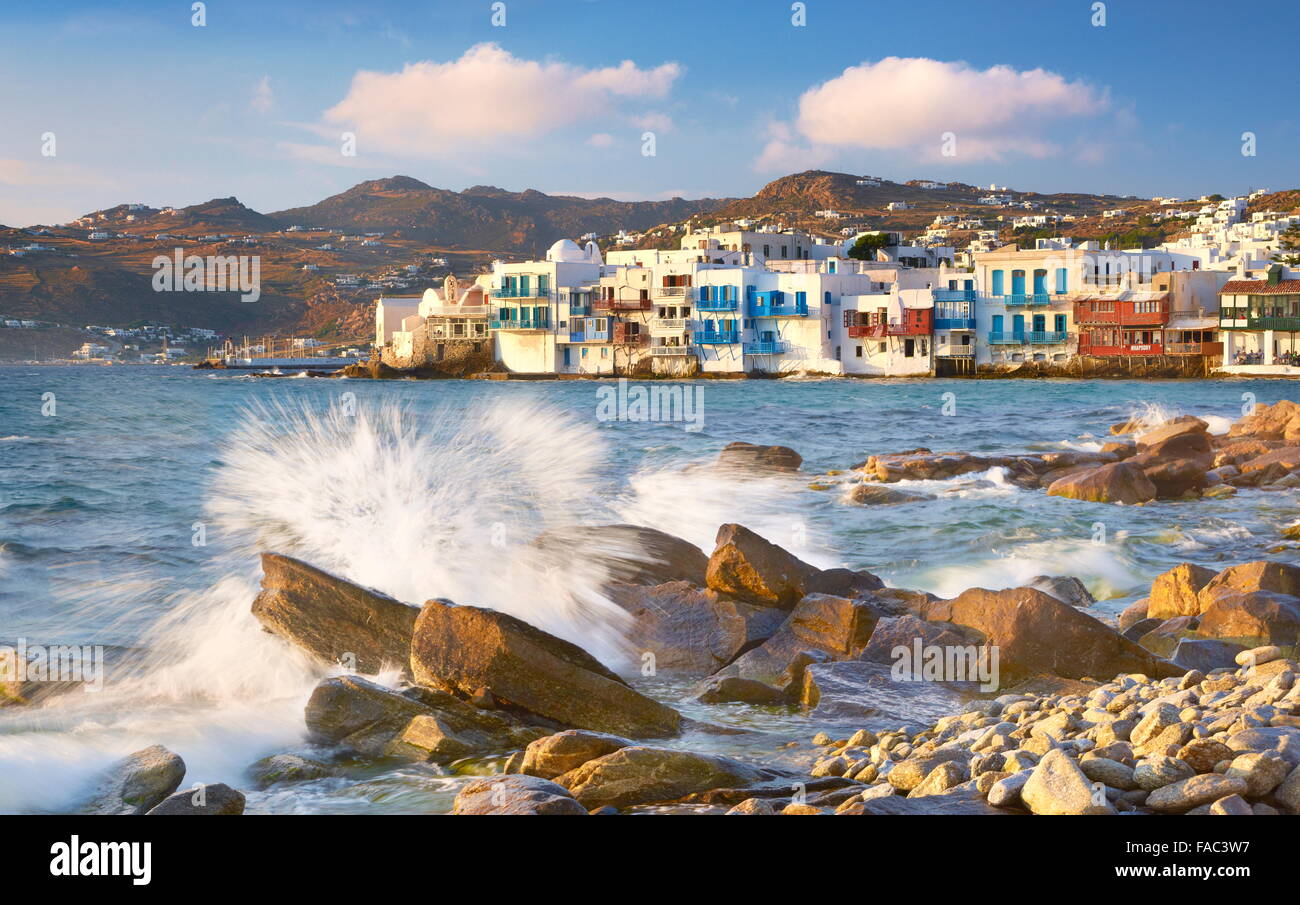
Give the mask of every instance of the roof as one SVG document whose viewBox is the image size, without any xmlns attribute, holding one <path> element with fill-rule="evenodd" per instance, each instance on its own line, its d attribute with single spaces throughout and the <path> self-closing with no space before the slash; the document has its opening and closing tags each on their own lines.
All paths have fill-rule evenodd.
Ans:
<svg viewBox="0 0 1300 905">
<path fill-rule="evenodd" d="M 1300 278 L 1290 280 L 1281 280 L 1276 283 L 1270 283 L 1265 280 L 1232 280 L 1227 282 L 1220 291 L 1219 295 L 1228 294 L 1300 294 Z"/>
</svg>

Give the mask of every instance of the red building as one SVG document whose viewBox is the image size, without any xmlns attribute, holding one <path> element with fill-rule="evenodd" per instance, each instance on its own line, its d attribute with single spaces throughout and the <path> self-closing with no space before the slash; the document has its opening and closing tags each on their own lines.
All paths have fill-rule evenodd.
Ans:
<svg viewBox="0 0 1300 905">
<path fill-rule="evenodd" d="M 1145 292 L 1079 300 L 1074 303 L 1074 318 L 1079 338 L 1078 351 L 1080 355 L 1103 357 L 1134 355 L 1165 355 L 1165 327 L 1169 322 L 1170 304 L 1168 295 Z"/>
<path fill-rule="evenodd" d="M 866 338 L 879 339 L 889 336 L 929 336 L 932 332 L 932 309 L 902 308 L 903 316 L 901 320 L 889 320 L 887 309 L 881 308 L 874 312 L 865 312 L 850 310 L 844 311 L 844 324 L 849 338 Z"/>
</svg>

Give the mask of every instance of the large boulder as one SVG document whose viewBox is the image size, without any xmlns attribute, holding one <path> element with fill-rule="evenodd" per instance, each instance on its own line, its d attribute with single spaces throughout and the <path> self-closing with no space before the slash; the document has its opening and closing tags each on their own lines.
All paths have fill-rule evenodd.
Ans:
<svg viewBox="0 0 1300 905">
<path fill-rule="evenodd" d="M 821 594 L 811 594 L 801 599 L 774 635 L 759 646 L 748 651 L 717 674 L 751 679 L 780 687 L 788 682 L 796 683 L 798 677 L 792 674 L 791 666 L 802 655 L 813 655 L 812 659 L 848 659 L 856 656 L 867 646 L 882 611 L 872 601 Z"/>
<path fill-rule="evenodd" d="M 847 594 L 868 591 L 883 587 L 883 582 L 869 573 L 840 570 L 824 571 L 804 562 L 785 550 L 739 524 L 724 524 L 719 528 L 715 549 L 709 559 L 705 581 L 709 588 L 756 605 L 790 609 L 807 593 Z"/>
<path fill-rule="evenodd" d="M 495 774 L 474 779 L 463 787 L 456 796 L 452 813 L 458 815 L 587 815 L 588 811 L 573 798 L 566 789 L 549 780 L 534 776 Z"/>
<path fill-rule="evenodd" d="M 578 549 L 585 561 L 603 565 L 613 581 L 643 585 L 654 585 L 683 580 L 694 585 L 703 585 L 708 558 L 698 547 L 672 535 L 648 527 L 628 525 L 610 525 L 591 527 L 576 526 L 550 530 L 538 536 L 532 546 L 566 560 Z"/>
<path fill-rule="evenodd" d="M 1047 494 L 1085 501 L 1133 504 L 1147 502 L 1156 498 L 1156 489 L 1141 468 L 1132 464 L 1130 460 L 1105 465 L 1073 473 L 1054 482 L 1048 487 Z"/>
<path fill-rule="evenodd" d="M 999 657 L 998 665 L 1003 683 L 1046 673 L 1067 678 L 1110 677 L 1122 672 L 1136 672 L 1154 676 L 1171 676 L 1181 672 L 1089 615 L 1036 589 L 1020 588 L 997 591 L 974 588 L 953 599 L 929 602 L 922 607 L 921 615 L 929 621 L 951 622 L 980 631 L 988 645 L 997 646 Z"/>
<path fill-rule="evenodd" d="M 244 794 L 223 783 L 215 783 L 176 792 L 148 811 L 148 815 L 243 815 L 246 801 Z"/>
<path fill-rule="evenodd" d="M 1183 670 L 1199 670 L 1206 673 L 1219 668 L 1233 668 L 1236 655 L 1247 649 L 1242 645 L 1215 639 L 1181 638 L 1170 656 L 1170 661 Z"/>
<path fill-rule="evenodd" d="M 553 779 L 576 768 L 589 761 L 632 745 L 631 741 L 617 736 L 580 730 L 567 730 L 532 741 L 524 751 L 520 772 L 548 779 Z"/>
<path fill-rule="evenodd" d="M 338 746 L 368 757 L 397 757 L 409 760 L 447 762 L 464 757 L 499 752 L 525 743 L 543 732 L 510 714 L 481 710 L 446 693 L 412 687 L 400 693 L 358 676 L 338 676 L 325 679 L 315 689 L 308 702 L 305 715 L 309 738 L 316 743 Z"/>
<path fill-rule="evenodd" d="M 1202 612 L 1198 594 L 1216 576 L 1213 570 L 1190 563 L 1181 563 L 1157 577 L 1152 585 L 1147 607 L 1147 617 L 1163 620 L 1178 616 L 1195 616 Z"/>
<path fill-rule="evenodd" d="M 793 449 L 783 446 L 761 446 L 742 441 L 735 441 L 727 445 L 719 454 L 718 465 L 730 468 L 753 470 L 797 471 L 803 462 L 802 457 Z"/>
<path fill-rule="evenodd" d="M 89 813 L 104 815 L 144 814 L 164 800 L 178 788 L 187 769 L 182 758 L 161 745 L 155 745 L 133 753 L 106 770 L 97 781 L 84 810 Z"/>
<path fill-rule="evenodd" d="M 1267 484 L 1300 470 L 1300 446 L 1291 446 L 1275 450 L 1242 462 L 1238 466 L 1242 474 L 1249 477 L 1248 483 Z"/>
<path fill-rule="evenodd" d="M 765 774 L 756 768 L 730 758 L 673 749 L 644 746 L 626 747 L 592 760 L 558 777 L 556 782 L 568 789 L 579 802 L 589 809 L 607 806 L 621 808 L 639 804 L 668 801 L 691 794 L 718 788 L 744 787 L 765 778 Z"/>
<path fill-rule="evenodd" d="M 1276 440 L 1300 440 L 1300 404 L 1287 400 L 1282 400 L 1272 405 L 1257 405 L 1252 413 L 1240 419 L 1229 430 L 1229 437 L 1251 437 Z"/>
<path fill-rule="evenodd" d="M 676 581 L 650 587 L 620 583 L 607 587 L 610 598 L 634 617 L 626 638 L 635 651 L 653 653 L 657 670 L 708 674 L 731 662 L 741 650 L 767 638 L 778 628 L 785 614 L 775 608 L 754 606 L 710 590 L 702 590 L 685 581 Z"/>
<path fill-rule="evenodd" d="M 1269 591 L 1292 596 L 1300 596 L 1300 567 L 1284 563 L 1269 561 L 1254 561 L 1226 568 L 1205 584 L 1198 594 L 1201 612 L 1206 611 L 1218 595 L 1226 590 L 1246 592 Z"/>
<path fill-rule="evenodd" d="M 251 609 L 264 628 L 303 649 L 326 664 L 341 664 L 358 672 L 373 675 L 392 668 L 406 669 L 413 628 L 418 610 L 398 600 L 347 581 L 294 558 L 274 553 L 262 554 L 262 589 Z"/>
<path fill-rule="evenodd" d="M 1021 790 L 1021 801 L 1036 815 L 1080 815 L 1113 813 L 1113 808 L 1102 799 L 1096 802 L 1093 785 L 1075 761 L 1059 748 L 1051 748 L 1040 760 Z"/>
<path fill-rule="evenodd" d="M 581 648 L 504 613 L 432 599 L 426 603 L 416 622 L 411 650 L 411 672 L 418 684 L 470 698 L 486 692 L 507 708 L 516 708 L 554 721 L 564 726 L 640 738 L 676 735 L 682 719 L 676 711 L 643 695 Z"/>
<path fill-rule="evenodd" d="M 1139 434 L 1136 438 L 1136 444 L 1139 455 L 1149 450 L 1162 448 L 1174 441 L 1189 445 L 1169 448 L 1177 449 L 1179 455 L 1194 449 L 1208 451 L 1210 447 L 1207 434 L 1208 424 L 1204 420 L 1191 416 L 1181 416 Z"/>
<path fill-rule="evenodd" d="M 875 506 L 886 506 L 925 501 L 935 499 L 930 495 L 910 492 L 896 489 L 880 483 L 862 482 L 853 485 L 846 495 L 846 501 L 856 505 Z"/>
<path fill-rule="evenodd" d="M 1229 588 L 1220 588 L 1202 615 L 1197 633 L 1199 637 L 1231 640 L 1250 645 L 1271 644 L 1290 646 L 1300 641 L 1300 598 L 1271 591 L 1239 591 Z"/>
</svg>

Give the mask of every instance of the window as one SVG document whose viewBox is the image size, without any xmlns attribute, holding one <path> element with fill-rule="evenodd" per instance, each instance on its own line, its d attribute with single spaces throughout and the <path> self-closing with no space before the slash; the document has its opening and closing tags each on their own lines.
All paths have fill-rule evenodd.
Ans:
<svg viewBox="0 0 1300 905">
<path fill-rule="evenodd" d="M 856 357 L 861 358 L 863 355 L 863 348 L 860 344 L 855 347 L 855 353 Z"/>
</svg>

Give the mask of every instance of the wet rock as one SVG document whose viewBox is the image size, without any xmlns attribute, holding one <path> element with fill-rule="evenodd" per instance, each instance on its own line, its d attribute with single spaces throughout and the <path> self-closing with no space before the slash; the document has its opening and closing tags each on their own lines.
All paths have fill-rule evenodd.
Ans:
<svg viewBox="0 0 1300 905">
<path fill-rule="evenodd" d="M 881 505 L 889 506 L 935 499 L 932 495 L 922 494 L 899 490 L 877 483 L 860 483 L 853 485 L 846 497 L 847 501 L 853 504 L 870 506 Z"/>
<path fill-rule="evenodd" d="M 1165 422 L 1158 426 L 1142 432 L 1136 437 L 1136 443 L 1140 452 L 1159 447 L 1175 439 L 1205 441 L 1205 448 L 1209 449 L 1207 433 L 1208 423 L 1193 416 L 1181 416 Z"/>
<path fill-rule="evenodd" d="M 1269 591 L 1291 596 L 1300 595 L 1300 567 L 1273 561 L 1253 561 L 1224 569 L 1206 584 L 1198 595 L 1202 612 L 1208 609 L 1218 595 L 1228 589 L 1244 592 Z"/>
<path fill-rule="evenodd" d="M 1121 632 L 1126 632 L 1135 625 L 1148 618 L 1149 598 L 1142 598 L 1125 608 L 1118 617 L 1118 625 Z"/>
<path fill-rule="evenodd" d="M 1137 641 L 1141 646 L 1163 658 L 1169 658 L 1182 638 L 1196 630 L 1198 618 L 1184 615 L 1163 620 L 1159 625 L 1143 634 Z"/>
<path fill-rule="evenodd" d="M 571 727 L 632 737 L 661 737 L 676 734 L 682 720 L 676 711 L 638 693 L 584 650 L 505 613 L 436 600 L 427 601 L 416 622 L 411 651 L 411 670 L 416 682 L 425 686 L 467 696 L 486 688 L 506 708 L 516 708 Z"/>
<path fill-rule="evenodd" d="M 1208 672 L 1218 668 L 1231 667 L 1237 654 L 1244 649 L 1242 645 L 1213 639 L 1181 638 L 1169 659 L 1178 667 L 1186 669 L 1198 669 L 1204 672 Z"/>
<path fill-rule="evenodd" d="M 834 570 L 828 574 L 810 565 L 746 528 L 736 524 L 725 524 L 719 529 L 715 549 L 708 562 L 706 580 L 708 588 L 757 605 L 790 609 L 808 593 L 847 593 L 847 584 L 866 592 L 882 586 L 883 582 L 866 572 L 839 574 Z"/>
<path fill-rule="evenodd" d="M 783 446 L 766 446 L 756 445 L 741 441 L 735 441 L 727 445 L 719 454 L 718 465 L 743 470 L 797 471 L 801 467 L 802 457 L 793 449 Z"/>
<path fill-rule="evenodd" d="M 265 629 L 304 650 L 323 663 L 334 665 L 341 663 L 361 673 L 372 675 L 393 667 L 406 670 L 413 628 L 418 611 L 405 603 L 347 581 L 294 558 L 268 552 L 262 555 L 262 590 L 253 603 L 252 612 Z"/>
<path fill-rule="evenodd" d="M 465 785 L 456 796 L 452 813 L 458 815 L 587 815 L 588 810 L 572 797 L 568 790 L 553 782 L 535 776 L 498 774 L 478 778 Z"/>
<path fill-rule="evenodd" d="M 1242 462 L 1238 466 L 1244 478 L 1251 478 L 1255 484 L 1272 484 L 1293 474 L 1300 468 L 1300 446 L 1293 446 L 1274 450 L 1258 457 Z"/>
<path fill-rule="evenodd" d="M 904 815 L 927 816 L 976 815 L 1008 815 L 1016 812 L 991 806 L 980 794 L 973 783 L 966 783 L 940 794 L 928 795 L 916 798 L 893 795 L 864 799 L 861 813 L 865 815 Z"/>
<path fill-rule="evenodd" d="M 953 600 L 932 602 L 924 606 L 922 614 L 927 621 L 953 622 L 976 630 L 999 649 L 999 667 L 1002 683 L 1045 673 L 1068 678 L 1111 676 L 1121 672 L 1134 672 L 1166 677 L 1180 672 L 1171 664 L 1157 658 L 1096 619 L 1040 591 L 1028 588 L 993 591 L 978 588 L 969 590 Z"/>
<path fill-rule="evenodd" d="M 580 549 L 587 560 L 606 569 L 613 581 L 638 585 L 660 585 L 671 582 L 684 581 L 696 586 L 703 586 L 708 557 L 698 547 L 672 535 L 648 527 L 628 525 L 572 526 L 546 531 L 531 543 L 536 548 L 564 559 L 571 557 L 575 549 Z"/>
<path fill-rule="evenodd" d="M 696 699 L 703 703 L 721 703 L 730 702 L 760 705 L 773 705 L 787 702 L 787 696 L 783 690 L 757 680 L 736 676 L 714 676 L 705 680 L 696 692 Z"/>
<path fill-rule="evenodd" d="M 743 787 L 763 779 L 763 773 L 755 768 L 730 758 L 678 750 L 645 746 L 633 746 L 623 748 L 585 763 L 579 767 L 558 777 L 556 781 L 568 789 L 577 800 L 587 808 L 610 806 L 622 808 L 640 804 L 673 800 L 691 794 L 724 787 Z"/>
<path fill-rule="evenodd" d="M 240 815 L 244 813 L 246 800 L 243 793 L 222 783 L 204 784 L 198 788 L 179 791 L 171 795 L 147 812 L 150 815 Z"/>
<path fill-rule="evenodd" d="M 1202 610 L 1199 593 L 1217 574 L 1212 570 L 1192 563 L 1182 563 L 1157 577 L 1153 583 L 1148 601 L 1148 617 L 1166 619 L 1181 616 L 1198 616 Z"/>
<path fill-rule="evenodd" d="M 1263 456 L 1276 448 L 1276 444 L 1268 441 L 1253 439 L 1248 439 L 1231 443 L 1215 451 L 1214 464 L 1215 468 L 1219 469 L 1225 466 L 1239 466 L 1245 462 Z"/>
<path fill-rule="evenodd" d="M 1227 639 L 1248 643 L 1263 643 L 1293 646 L 1300 640 L 1300 598 L 1270 591 L 1241 592 L 1228 588 L 1219 588 L 1202 614 L 1197 634 L 1201 637 Z"/>
<path fill-rule="evenodd" d="M 1157 812 L 1177 813 L 1185 812 L 1201 805 L 1206 805 L 1226 796 L 1243 794 L 1247 787 L 1243 779 L 1210 773 L 1197 775 L 1156 789 L 1147 798 L 1144 805 Z"/>
<path fill-rule="evenodd" d="M 278 783 L 304 782 L 333 775 L 334 771 L 330 766 L 295 754 L 283 753 L 268 756 L 251 765 L 248 771 L 256 789 L 261 790 Z"/>
<path fill-rule="evenodd" d="M 1144 618 L 1133 624 L 1122 632 L 1123 637 L 1140 644 L 1143 637 L 1155 630 L 1165 623 L 1165 620 L 1157 618 Z"/>
<path fill-rule="evenodd" d="M 1096 603 L 1095 599 L 1079 579 L 1071 576 L 1054 576 L 1040 575 L 1029 580 L 1026 586 L 1040 590 L 1063 602 L 1075 607 L 1088 607 Z"/>
<path fill-rule="evenodd" d="M 133 753 L 107 769 L 97 781 L 85 809 L 87 813 L 105 815 L 144 814 L 178 789 L 187 769 L 181 757 L 160 745 L 154 745 Z"/>
<path fill-rule="evenodd" d="M 549 779 L 553 779 L 578 767 L 587 762 L 633 744 L 631 741 L 613 735 L 576 730 L 566 731 L 532 741 L 525 750 L 521 769 L 522 773 Z"/>
<path fill-rule="evenodd" d="M 777 813 L 771 802 L 764 798 L 749 798 L 734 806 L 725 813 L 729 815 L 773 815 Z"/>
<path fill-rule="evenodd" d="M 897 648 L 914 649 L 918 639 L 922 647 L 941 647 L 979 645 L 982 641 L 982 636 L 974 630 L 952 623 L 930 622 L 909 614 L 898 616 L 887 616 L 879 619 L 866 645 L 858 655 L 858 659 L 881 663 L 895 663 Z"/>
<path fill-rule="evenodd" d="M 610 598 L 634 618 L 626 636 L 635 651 L 653 653 L 657 671 L 708 674 L 731 662 L 740 651 L 754 641 L 769 636 L 780 621 L 759 615 L 778 613 L 771 608 L 752 606 L 709 590 L 701 590 L 683 580 L 649 587 L 619 583 L 607 587 Z"/>
<path fill-rule="evenodd" d="M 1053 482 L 1048 488 L 1047 494 L 1085 501 L 1133 504 L 1147 502 L 1156 498 L 1156 488 L 1140 468 L 1127 461 L 1104 465 L 1072 474 Z"/>
</svg>

